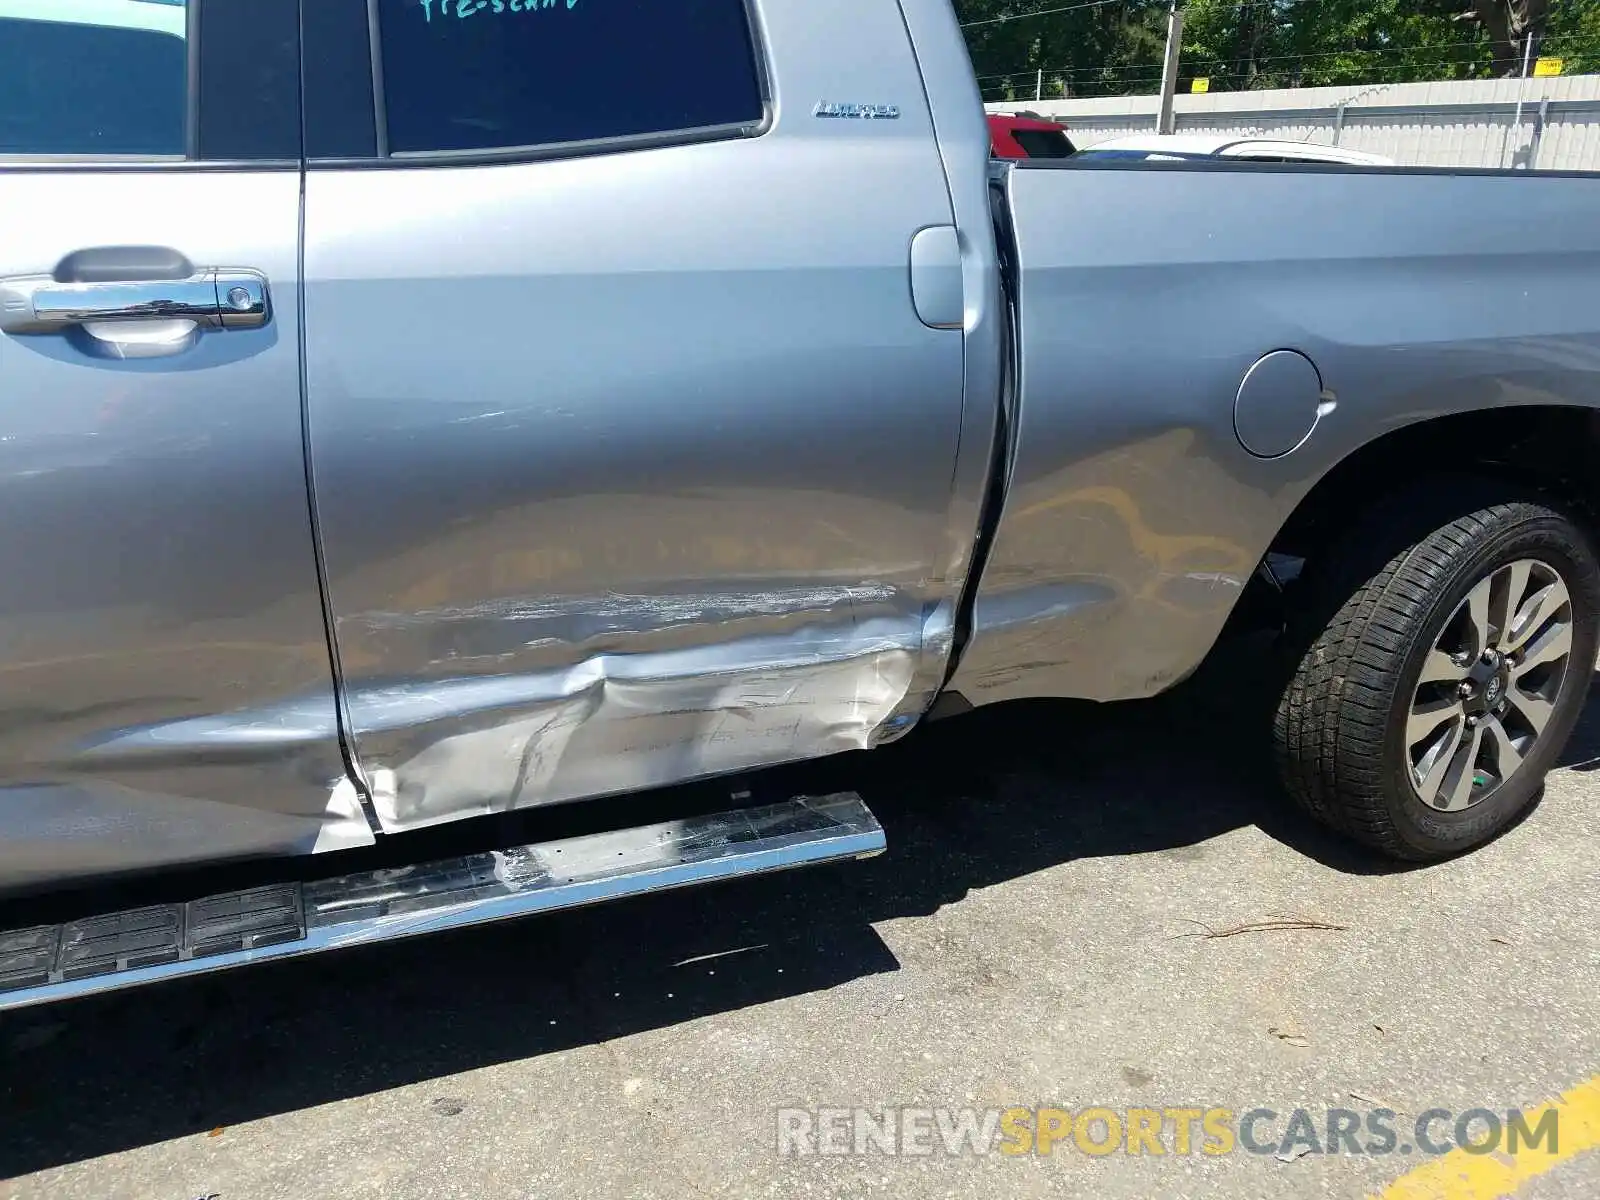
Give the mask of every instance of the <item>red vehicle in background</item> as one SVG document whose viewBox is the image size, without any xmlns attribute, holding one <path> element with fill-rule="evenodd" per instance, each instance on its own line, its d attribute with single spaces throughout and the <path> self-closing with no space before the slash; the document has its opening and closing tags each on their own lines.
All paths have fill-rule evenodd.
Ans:
<svg viewBox="0 0 1600 1200">
<path fill-rule="evenodd" d="M 1043 158 L 1064 158 L 1074 154 L 1075 148 L 1067 134 L 1064 126 L 1057 122 L 1022 114 L 990 114 L 988 118 L 991 140 L 992 152 L 996 157 L 1006 159 Z"/>
</svg>

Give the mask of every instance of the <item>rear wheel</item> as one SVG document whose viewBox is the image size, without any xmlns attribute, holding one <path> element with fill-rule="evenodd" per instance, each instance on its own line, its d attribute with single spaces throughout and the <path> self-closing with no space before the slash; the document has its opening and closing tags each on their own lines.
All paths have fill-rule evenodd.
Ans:
<svg viewBox="0 0 1600 1200">
<path fill-rule="evenodd" d="M 1533 803 L 1578 718 L 1593 673 L 1600 611 L 1600 569 L 1584 532 L 1569 517 L 1540 501 L 1512 496 L 1488 484 L 1457 481 L 1398 500 L 1377 513 L 1309 578 L 1308 634 L 1276 713 L 1275 734 L 1281 775 L 1290 793 L 1317 818 L 1397 858 L 1428 859 L 1459 853 L 1491 839 Z"/>
</svg>

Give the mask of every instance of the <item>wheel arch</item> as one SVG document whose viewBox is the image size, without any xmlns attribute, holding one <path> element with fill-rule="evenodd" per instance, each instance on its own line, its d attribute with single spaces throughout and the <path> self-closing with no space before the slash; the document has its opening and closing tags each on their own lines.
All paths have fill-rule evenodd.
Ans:
<svg viewBox="0 0 1600 1200">
<path fill-rule="evenodd" d="M 1274 735 L 1281 777 L 1291 794 L 1316 818 L 1392 856 L 1413 861 L 1445 857 L 1481 844 L 1523 816 L 1568 738 L 1588 690 L 1600 607 L 1600 572 L 1586 527 L 1590 485 L 1556 469 L 1581 457 L 1552 440 L 1575 429 L 1568 417 L 1550 414 L 1512 426 L 1502 418 L 1434 429 L 1429 445 L 1482 445 L 1451 440 L 1484 432 L 1529 431 L 1529 436 L 1490 455 L 1449 464 L 1456 469 L 1393 476 L 1345 521 L 1327 521 L 1329 537 L 1304 531 L 1295 546 L 1314 555 L 1285 592 Z M 1572 599 L 1541 609 L 1544 584 L 1570 587 Z M 1564 634 L 1543 637 L 1545 623 L 1564 623 Z M 1364 457 L 1355 463 L 1365 469 L 1388 460 Z"/>
<path fill-rule="evenodd" d="M 1289 515 L 1272 543 L 1270 553 L 1307 558 L 1348 527 L 1357 515 L 1412 485 L 1422 473 L 1480 474 L 1517 482 L 1549 495 L 1578 514 L 1593 532 L 1600 509 L 1600 411 L 1573 406 L 1537 405 L 1479 409 L 1437 417 L 1400 427 L 1356 448 L 1323 475 Z"/>
</svg>

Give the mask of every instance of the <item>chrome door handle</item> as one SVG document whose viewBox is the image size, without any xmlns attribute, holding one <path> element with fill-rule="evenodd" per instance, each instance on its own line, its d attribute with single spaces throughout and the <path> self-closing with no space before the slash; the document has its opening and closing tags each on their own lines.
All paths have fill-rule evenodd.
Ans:
<svg viewBox="0 0 1600 1200">
<path fill-rule="evenodd" d="M 202 326 L 218 329 L 247 329 L 263 327 L 270 318 L 270 298 L 266 277 L 248 269 L 210 269 L 179 280 L 79 283 L 58 281 L 49 275 L 0 279 L 0 331 L 13 334 L 36 334 L 58 332 L 68 327 L 98 322 L 169 320 L 191 320 Z"/>
</svg>

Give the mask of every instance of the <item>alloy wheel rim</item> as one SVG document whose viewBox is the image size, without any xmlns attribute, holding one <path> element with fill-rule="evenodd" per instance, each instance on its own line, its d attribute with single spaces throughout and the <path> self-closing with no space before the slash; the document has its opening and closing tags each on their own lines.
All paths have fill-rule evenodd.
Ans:
<svg viewBox="0 0 1600 1200">
<path fill-rule="evenodd" d="M 1558 571 L 1539 560 L 1521 559 L 1495 569 L 1473 586 L 1442 627 L 1423 663 L 1406 723 L 1405 738 L 1410 781 L 1418 798 L 1431 809 L 1447 812 L 1462 812 L 1484 802 L 1519 771 L 1548 729 L 1567 673 L 1573 638 L 1573 612 L 1569 589 Z"/>
</svg>

